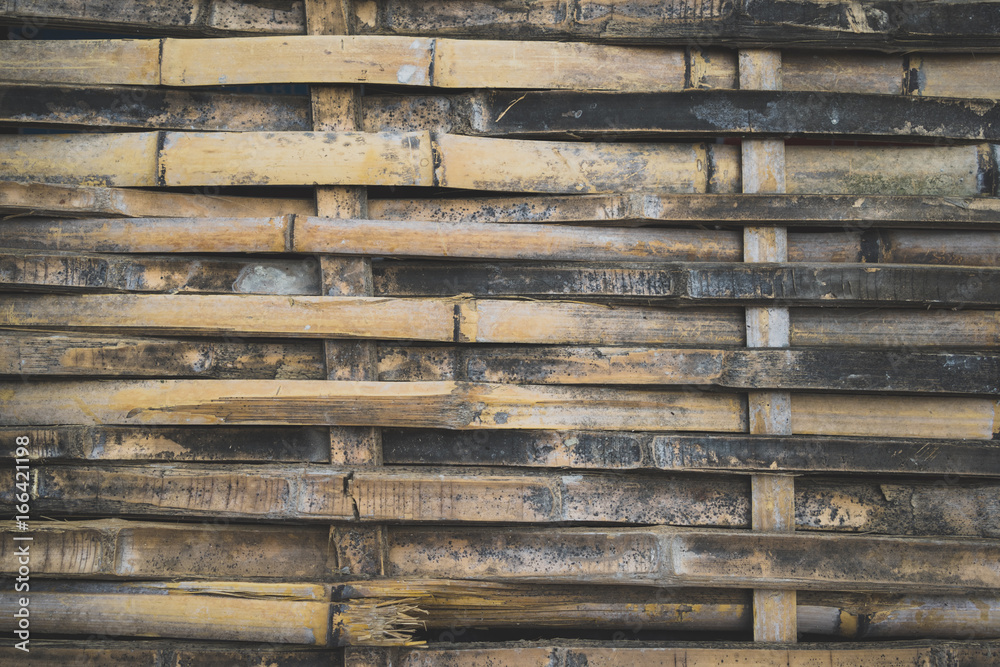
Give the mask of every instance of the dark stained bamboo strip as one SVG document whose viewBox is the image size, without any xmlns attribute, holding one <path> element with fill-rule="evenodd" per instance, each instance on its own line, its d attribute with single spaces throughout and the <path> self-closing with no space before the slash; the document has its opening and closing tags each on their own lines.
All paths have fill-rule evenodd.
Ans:
<svg viewBox="0 0 1000 667">
<path fill-rule="evenodd" d="M 845 226 L 862 230 L 885 227 L 995 230 L 1000 222 L 1000 200 L 993 197 L 903 196 L 867 193 L 864 197 L 844 195 L 716 194 L 656 195 L 652 194 L 590 195 L 571 197 L 483 197 L 459 199 L 388 199 L 370 201 L 370 214 L 374 219 L 399 221 L 416 220 L 446 222 L 558 223 L 589 222 L 593 223 L 646 225 L 688 223 L 778 224 L 789 227 Z"/>
<path fill-rule="evenodd" d="M 0 375 L 15 375 L 25 378 L 37 376 L 128 377 L 154 377 L 236 379 L 320 379 L 325 377 L 322 345 L 314 341 L 177 340 L 118 336 L 89 336 L 77 334 L 52 334 L 6 331 L 0 342 Z"/>
<path fill-rule="evenodd" d="M 962 12 L 948 11 L 950 3 L 934 2 L 905 13 L 883 3 L 860 15 L 847 3 L 819 4 L 772 2 L 749 6 L 720 3 L 708 9 L 690 2 L 651 12 L 647 6 L 633 0 L 619 0 L 613 3 L 581 2 L 569 18 L 565 8 L 555 3 L 541 7 L 519 0 L 500 7 L 469 6 L 456 0 L 441 3 L 379 0 L 350 4 L 348 22 L 352 31 L 364 34 L 447 35 L 478 38 L 579 40 L 647 44 L 702 44 L 734 46 L 793 44 L 810 48 L 886 48 L 910 50 L 916 46 L 935 49 L 979 51 L 997 47 L 992 30 L 997 17 L 990 3 L 962 3 Z M 122 7 L 112 2 L 22 0 L 1 14 L 32 38 L 32 30 L 47 26 L 192 36 L 258 34 L 302 34 L 306 32 L 302 5 L 285 0 L 263 5 L 212 0 L 195 6 L 176 0 L 159 1 L 154 7 Z"/>
<path fill-rule="evenodd" d="M 213 464 L 161 464 L 101 466 L 48 466 L 38 471 L 32 503 L 37 511 L 61 516 L 116 515 L 158 517 L 219 517 L 253 519 L 358 522 L 465 522 L 511 523 L 602 522 L 620 524 L 665 523 L 675 525 L 736 527 L 747 525 L 749 483 L 738 477 L 714 476 L 709 484 L 699 479 L 648 475 L 637 478 L 615 474 L 562 475 L 558 473 L 461 469 L 335 467 L 331 466 Z M 3 498 L 12 505 L 13 496 Z"/>
<path fill-rule="evenodd" d="M 50 86 L 28 83 L 0 84 L 0 121 L 24 126 L 75 126 L 111 128 L 164 129 L 213 131 L 302 131 L 310 129 L 308 102 L 301 96 L 194 91 L 128 86 Z"/>
<path fill-rule="evenodd" d="M 380 349 L 379 379 L 390 381 L 446 380 L 524 384 L 663 384 L 708 385 L 740 389 L 815 389 L 857 391 L 944 392 L 979 394 L 1000 394 L 1000 356 L 976 354 L 900 352 L 849 349 L 707 350 L 694 348 L 530 347 L 434 347 L 382 345 Z"/>
<path fill-rule="evenodd" d="M 65 518 L 116 515 L 153 518 L 197 517 L 210 519 L 327 522 L 361 525 L 384 522 L 435 524 L 449 523 L 538 524 L 574 523 L 653 524 L 736 529 L 750 527 L 750 483 L 745 474 L 678 475 L 540 471 L 469 468 L 345 468 L 326 465 L 189 463 L 99 464 L 49 465 L 40 470 L 33 505 L 46 516 Z M 996 538 L 1000 535 L 996 481 L 963 481 L 948 485 L 927 481 L 869 481 L 837 476 L 800 479 L 795 492 L 797 530 L 812 532 Z M 240 533 L 167 532 L 157 538 L 154 524 L 141 537 L 68 537 L 59 532 L 62 522 L 45 524 L 59 529 L 49 537 L 52 549 L 73 549 L 51 555 L 55 574 L 109 574 L 151 578 L 195 572 L 189 576 L 213 576 L 256 547 L 241 546 Z M 164 574 L 154 572 L 166 545 L 184 539 L 204 545 L 163 565 Z M 282 573 L 277 566 L 296 557 L 286 554 L 272 565 L 258 564 L 246 571 L 273 578 L 291 576 L 304 565 Z M 229 540 L 234 553 L 217 564 L 199 564 L 213 546 Z M 115 545 L 116 541 L 136 552 L 127 557 L 93 550 L 98 543 Z M 284 539 L 265 532 L 249 541 Z M 13 494 L 3 496 L 4 506 L 13 513 Z M 288 545 L 291 554 L 300 554 L 298 546 Z M 40 564 L 37 572 L 50 571 Z"/>
<path fill-rule="evenodd" d="M 372 132 L 395 130 L 420 131 L 494 137 L 545 136 L 601 137 L 611 132 L 620 136 L 656 137 L 663 136 L 768 136 L 881 138 L 887 139 L 932 138 L 989 141 L 1000 140 L 1000 104 L 985 99 L 972 106 L 965 100 L 814 91 L 708 90 L 662 93 L 615 93 L 516 91 L 492 91 L 413 99 L 402 97 L 383 97 L 368 101 L 373 118 L 366 117 L 365 130 Z"/>
<path fill-rule="evenodd" d="M 231 524 L 227 521 L 193 523 L 124 521 L 119 518 L 82 521 L 40 521 L 32 524 L 33 573 L 42 578 L 76 579 L 83 578 L 121 578 L 145 580 L 188 578 L 208 579 L 229 577 L 238 571 L 241 577 L 298 581 L 322 581 L 336 570 L 336 556 L 329 542 L 329 529 L 318 526 L 285 527 Z M 0 548 L 7 561 L 14 560 L 15 543 L 8 538 L 8 546 Z"/>
<path fill-rule="evenodd" d="M 354 573 L 350 552 L 356 548 L 346 528 L 368 529 L 372 522 L 386 521 L 428 524 L 461 540 L 462 530 L 438 525 L 444 522 L 516 523 L 520 533 L 533 514 L 541 524 L 603 522 L 623 525 L 668 520 L 676 526 L 746 529 L 750 524 L 750 485 L 745 476 L 687 476 L 543 473 L 415 468 L 399 470 L 334 469 L 328 466 L 275 465 L 229 466 L 218 464 L 46 466 L 39 484 L 45 513 L 60 520 L 33 523 L 33 573 L 40 577 L 161 579 L 224 577 L 239 569 L 246 577 L 313 581 L 343 567 Z M 832 477 L 822 479 L 800 478 L 796 489 L 797 527 L 802 535 L 874 533 L 917 537 L 998 538 L 996 482 L 941 484 L 908 481 L 895 483 Z M 16 572 L 14 523 L 5 524 L 4 571 Z M 97 512 L 147 517 L 145 521 L 73 520 Z M 235 520 L 308 521 L 310 525 L 274 527 L 231 522 Z M 288 500 L 288 493 L 306 486 L 322 494 Z M 257 497 L 258 492 L 285 499 L 270 510 Z M 494 506 L 490 497 L 467 497 L 477 491 L 495 493 L 502 501 Z M 176 523 L 175 518 L 186 515 L 204 518 L 200 523 Z M 433 492 L 431 496 L 404 498 L 406 490 Z M 326 525 L 331 520 L 341 521 L 328 539 Z M 519 514 L 515 502 L 527 508 L 518 520 L 504 518 Z M 388 529 L 408 533 L 414 529 L 397 525 Z M 359 503 L 357 516 L 352 515 L 352 503 Z M 155 522 L 156 516 L 172 522 Z"/>
<path fill-rule="evenodd" d="M 0 136 L 0 176 L 7 180 L 113 186 L 336 185 L 411 185 L 562 194 L 633 192 L 678 193 L 729 193 L 739 190 L 739 160 L 734 147 L 719 144 L 546 142 L 426 133 L 339 133 L 259 132 L 213 133 L 136 132 L 119 134 L 23 135 Z M 845 147 L 793 146 L 786 151 L 788 193 L 796 194 L 877 194 L 967 196 L 995 192 L 992 147 L 987 144 L 976 146 Z"/>
<path fill-rule="evenodd" d="M 42 251 L 0 251 L 0 289 L 150 293 L 214 293 L 311 295 L 318 294 L 320 287 L 319 263 L 311 258 L 281 260 L 244 258 L 137 255 L 59 253 Z"/>
<path fill-rule="evenodd" d="M 347 647 L 344 654 L 348 664 L 362 666 L 400 664 L 409 667 L 429 667 L 440 663 L 456 667 L 472 667 L 484 664 L 517 664 L 531 666 L 586 664 L 601 667 L 625 663 L 639 667 L 658 667 L 664 664 L 682 664 L 692 667 L 705 667 L 722 664 L 751 664 L 763 667 L 806 667 L 817 664 L 841 667 L 863 664 L 873 667 L 894 667 L 901 664 L 918 664 L 939 659 L 981 667 L 989 666 L 994 659 L 998 641 L 971 641 L 963 637 L 966 641 L 942 642 L 930 641 L 894 643 L 806 643 L 792 647 L 721 642 L 703 643 L 614 642 L 603 643 L 548 641 L 470 645 L 463 643 L 435 645 L 418 650 L 366 649 Z"/>
<path fill-rule="evenodd" d="M 35 667 L 82 663 L 107 664 L 117 661 L 132 665 L 184 664 L 199 667 L 230 663 L 294 664 L 298 667 L 326 667 L 334 656 L 339 660 L 341 651 L 351 667 L 396 664 L 412 667 L 446 664 L 456 667 L 473 667 L 487 661 L 503 664 L 515 663 L 529 667 L 567 664 L 584 659 L 596 667 L 617 664 L 624 660 L 637 667 L 651 667 L 675 663 L 699 667 L 740 662 L 768 667 L 806 667 L 817 664 L 847 667 L 861 663 L 875 667 L 895 667 L 900 664 L 921 664 L 940 659 L 975 667 L 988 667 L 999 647 L 997 641 L 973 640 L 956 635 L 956 641 L 929 641 L 802 644 L 792 648 L 718 642 L 711 645 L 699 644 L 545 641 L 509 643 L 497 642 L 487 645 L 440 644 L 416 649 L 349 646 L 339 649 L 283 645 L 191 643 L 164 640 L 112 641 L 93 640 L 83 647 L 77 640 L 31 640 L 31 653 L 26 655 L 11 646 L 0 647 L 0 657 L 12 660 L 20 657 L 24 665 Z"/>
<path fill-rule="evenodd" d="M 31 40 L 40 28 L 50 27 L 147 34 L 215 35 L 224 36 L 247 34 L 294 34 L 304 32 L 304 16 L 301 4 L 290 0 L 277 0 L 265 4 L 219 0 L 209 0 L 193 4 L 184 0 L 159 0 L 155 3 L 137 3 L 123 4 L 115 0 L 103 0 L 96 2 L 77 0 L 62 0 L 55 2 L 44 0 L 18 0 L 17 4 L 6 7 L 0 14 L 9 23 L 22 26 L 18 35 Z"/>
<path fill-rule="evenodd" d="M 220 461 L 323 463 L 330 459 L 329 440 L 325 429 L 317 427 L 123 427 L 110 426 L 29 428 L 0 426 L 0 434 L 7 438 L 22 434 L 30 437 L 29 458 L 50 461 L 98 460 L 103 461 Z"/>
<path fill-rule="evenodd" d="M 399 577 L 443 577 L 460 570 L 466 579 L 559 583 L 619 583 L 624 579 L 654 585 L 819 590 L 878 590 L 888 592 L 940 593 L 995 589 L 998 576 L 995 566 L 1000 548 L 996 540 L 913 538 L 802 533 L 763 533 L 744 531 L 648 527 L 621 529 L 549 528 L 504 532 L 474 528 L 455 532 L 432 528 L 401 528 L 390 533 L 388 575 Z"/>
<path fill-rule="evenodd" d="M 385 461 L 394 465 L 493 466 L 617 470 L 714 471 L 740 473 L 764 471 L 1000 477 L 1000 451 L 996 445 L 982 440 L 880 438 L 813 436 L 761 436 L 705 434 L 664 434 L 633 432 L 569 431 L 481 431 L 471 434 L 449 431 L 384 429 Z M 53 427 L 1 427 L 0 436 L 29 435 L 31 459 L 61 461 L 168 461 L 325 462 L 330 456 L 322 427 L 124 427 L 101 425 Z"/>
<path fill-rule="evenodd" d="M 479 297 L 518 297 L 547 298 L 572 296 L 613 300 L 646 300 L 665 303 L 720 303 L 747 302 L 778 305 L 934 305 L 990 308 L 1000 305 L 1000 279 L 994 277 L 994 269 L 911 265 L 829 264 L 812 265 L 765 263 L 640 265 L 627 263 L 574 265 L 511 263 L 438 263 L 401 261 L 374 268 L 375 294 L 418 297 L 470 294 Z"/>
<path fill-rule="evenodd" d="M 660 469 L 672 471 L 699 470 L 738 472 L 770 471 L 801 472 L 915 474 L 1000 477 L 1000 447 L 987 441 L 884 438 L 880 439 L 818 436 L 771 436 L 592 432 L 504 431 L 479 432 L 473 435 L 449 431 L 385 429 L 384 434 L 385 457 L 388 463 L 402 465 L 453 465 L 547 467 L 563 467 L 585 469 Z"/>
<path fill-rule="evenodd" d="M 996 9 L 990 3 L 962 3 L 962 12 L 945 2 L 929 2 L 905 13 L 889 4 L 872 5 L 868 12 L 859 12 L 845 2 L 815 4 L 773 1 L 749 5 L 720 2 L 709 7 L 693 2 L 677 3 L 651 11 L 646 4 L 626 0 L 610 3 L 587 0 L 578 4 L 573 15 L 557 4 L 538 7 L 524 0 L 515 1 L 501 8 L 472 6 L 457 0 L 443 2 L 388 0 L 376 0 L 374 8 L 368 3 L 357 5 L 353 10 L 359 34 L 398 34 L 473 38 L 601 40 L 620 43 L 739 46 L 896 50 L 924 48 L 953 51 L 995 50 Z"/>
</svg>

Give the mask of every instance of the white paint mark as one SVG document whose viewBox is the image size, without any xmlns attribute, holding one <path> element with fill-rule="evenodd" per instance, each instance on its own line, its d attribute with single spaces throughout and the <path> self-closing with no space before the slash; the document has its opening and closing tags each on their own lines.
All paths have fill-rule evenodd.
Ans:
<svg viewBox="0 0 1000 667">
<path fill-rule="evenodd" d="M 413 65 L 402 65 L 397 73 L 397 81 L 402 84 L 409 84 L 417 72 L 417 68 Z"/>
</svg>

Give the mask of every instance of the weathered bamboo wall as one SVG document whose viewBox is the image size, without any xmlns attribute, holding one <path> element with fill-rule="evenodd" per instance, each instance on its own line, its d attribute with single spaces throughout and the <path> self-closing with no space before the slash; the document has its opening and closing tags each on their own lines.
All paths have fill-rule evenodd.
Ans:
<svg viewBox="0 0 1000 667">
<path fill-rule="evenodd" d="M 6 518 L 29 514 L 28 531 L 11 520 L 0 526 L 0 628 L 16 637 L 18 549 L 31 536 L 30 653 L 0 646 L 2 659 L 27 663 L 432 665 L 437 664 L 902 664 L 929 660 L 990 665 L 1000 647 L 1000 76 L 1000 4 L 957 2 L 559 2 L 159 0 L 146 3 L 17 0 L 0 8 L 10 30 L 0 49 L 0 435 L 6 453 L 0 503 Z M 18 489 L 14 455 L 30 462 L 29 483 Z"/>
</svg>

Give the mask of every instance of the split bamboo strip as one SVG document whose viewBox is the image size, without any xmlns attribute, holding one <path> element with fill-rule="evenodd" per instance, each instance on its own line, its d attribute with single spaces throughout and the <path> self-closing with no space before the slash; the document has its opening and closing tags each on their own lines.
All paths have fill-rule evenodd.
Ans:
<svg viewBox="0 0 1000 667">
<path fill-rule="evenodd" d="M 229 582 L 123 583 L 80 582 L 56 584 L 35 584 L 31 592 L 32 612 L 31 631 L 44 635 L 78 634 L 84 635 L 97 633 L 128 637 L 168 637 L 200 640 L 257 641 L 325 646 L 341 646 L 349 644 L 389 645 L 407 645 L 415 628 L 420 625 L 414 606 L 406 601 L 364 601 L 330 604 L 328 585 Z M 0 609 L 9 620 L 17 608 L 15 594 L 0 594 Z M 8 632 L 16 626 L 15 622 L 7 621 Z"/>
<path fill-rule="evenodd" d="M 338 588 L 334 598 L 399 597 L 424 593 L 432 597 L 421 599 L 421 607 L 427 611 L 425 622 L 429 628 L 444 629 L 474 626 L 494 628 L 580 628 L 623 629 L 745 632 L 751 628 L 751 596 L 741 590 L 682 589 L 618 586 L 589 587 L 423 579 L 351 581 Z M 798 626 L 803 633 L 854 639 L 922 636 L 940 638 L 1000 637 L 1000 599 L 994 596 L 899 596 L 893 595 L 802 592 L 797 609 Z M 922 615 L 935 617 L 934 621 L 914 621 Z M 922 626 L 918 634 L 914 635 L 915 626 Z"/>
</svg>

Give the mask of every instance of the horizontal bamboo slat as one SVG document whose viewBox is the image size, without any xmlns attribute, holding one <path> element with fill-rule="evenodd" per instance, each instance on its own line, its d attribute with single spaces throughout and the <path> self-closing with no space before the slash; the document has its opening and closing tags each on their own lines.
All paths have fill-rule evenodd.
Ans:
<svg viewBox="0 0 1000 667">
<path fill-rule="evenodd" d="M 931 535 L 903 536 L 855 534 L 830 520 L 824 528 L 787 534 L 756 534 L 748 530 L 749 482 L 744 482 L 738 514 L 711 513 L 711 500 L 677 519 L 680 525 L 703 526 L 709 516 L 715 527 L 590 527 L 545 526 L 531 527 L 389 526 L 386 571 L 391 578 L 446 578 L 460 572 L 466 580 L 523 583 L 729 588 L 777 587 L 829 591 L 859 591 L 918 594 L 972 593 L 989 598 L 997 575 L 990 559 L 997 550 L 997 540 L 958 533 L 959 517 L 953 517 L 946 536 L 935 536 L 929 524 L 949 516 L 947 508 L 917 512 Z M 121 577 L 143 579 L 210 578 L 237 564 L 249 553 L 260 553 L 263 562 L 249 567 L 260 578 L 304 580 L 333 565 L 351 568 L 343 553 L 353 548 L 347 539 L 333 537 L 338 560 L 326 552 L 326 530 L 300 527 L 302 543 L 277 528 L 259 531 L 250 526 L 164 526 L 160 522 L 58 522 L 37 532 L 38 578 Z M 899 530 L 884 517 L 864 521 L 860 530 Z M 166 559 L 164 550 L 181 538 L 191 543 L 189 548 Z M 828 512 L 846 508 L 854 498 L 825 499 Z M 729 498 L 732 484 L 723 484 L 714 492 L 716 504 Z M 823 501 L 829 487 L 796 492 Z M 684 497 L 672 496 L 657 502 L 683 507 Z M 298 558 L 318 558 L 316 565 L 293 565 Z M 942 562 L 954 567 L 936 569 Z M 856 494 L 849 485 L 844 492 Z"/>
<path fill-rule="evenodd" d="M 258 132 L 220 133 L 139 132 L 102 134 L 1 136 L 0 178 L 15 181 L 52 181 L 71 184 L 112 186 L 335 185 L 409 185 L 573 194 L 627 192 L 679 193 L 734 192 L 739 190 L 738 153 L 727 145 L 552 142 L 470 137 L 425 133 L 342 133 Z M 858 147 L 790 146 L 786 152 L 788 193 L 794 194 L 873 194 L 967 196 L 993 192 L 991 145 L 924 147 Z"/>
<path fill-rule="evenodd" d="M 912 11 L 859 13 L 845 1 L 816 5 L 803 2 L 769 1 L 748 6 L 720 3 L 707 8 L 694 2 L 676 3 L 654 11 L 637 0 L 616 0 L 612 2 L 578 2 L 576 13 L 568 18 L 565 8 L 557 3 L 538 5 L 519 0 L 495 8 L 457 2 L 379 0 L 356 3 L 338 12 L 337 20 L 343 32 L 368 34 L 451 35 L 476 38 L 601 40 L 620 43 L 669 44 L 711 43 L 732 46 L 762 45 L 768 47 L 784 44 L 810 48 L 858 48 L 908 50 L 919 47 L 957 51 L 997 50 L 994 29 L 997 15 L 990 3 L 962 3 L 963 12 L 949 11 L 954 3 L 931 1 Z M 261 5 L 212 0 L 194 6 L 178 0 L 164 0 L 151 7 L 121 8 L 117 3 L 64 0 L 54 5 L 40 0 L 22 0 L 4 11 L 10 21 L 23 23 L 22 36 L 31 37 L 33 30 L 46 25 L 184 35 L 302 34 L 307 32 L 303 5 L 286 0 Z"/>
</svg>

